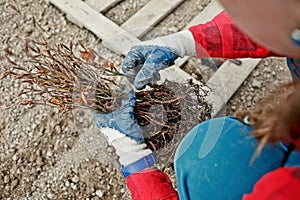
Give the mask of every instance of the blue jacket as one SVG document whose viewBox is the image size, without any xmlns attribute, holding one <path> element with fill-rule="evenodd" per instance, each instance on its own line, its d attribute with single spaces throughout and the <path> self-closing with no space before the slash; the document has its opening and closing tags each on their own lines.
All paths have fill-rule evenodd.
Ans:
<svg viewBox="0 0 300 200">
<path fill-rule="evenodd" d="M 279 144 L 265 146 L 262 151 L 252 164 L 250 162 L 259 142 L 251 135 L 251 127 L 242 123 L 233 117 L 224 117 L 209 120 L 198 125 L 189 132 L 182 141 L 177 149 L 175 157 L 175 168 L 178 184 L 178 192 L 181 200 L 194 199 L 206 200 L 241 199 L 243 194 L 251 192 L 254 185 L 260 177 L 266 173 L 279 167 L 283 158 L 285 153 Z M 300 156 L 298 152 L 291 156 L 294 163 L 300 163 Z"/>
</svg>

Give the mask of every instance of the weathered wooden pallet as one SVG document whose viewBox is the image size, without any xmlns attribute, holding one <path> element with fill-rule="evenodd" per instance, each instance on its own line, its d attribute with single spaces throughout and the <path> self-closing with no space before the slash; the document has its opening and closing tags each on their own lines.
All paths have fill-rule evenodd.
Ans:
<svg viewBox="0 0 300 200">
<path fill-rule="evenodd" d="M 122 0 L 100 0 L 102 1 L 96 0 L 86 0 L 85 3 L 86 3 L 97 11 L 100 12 L 105 12 L 109 9 L 111 8 Z"/>
<path fill-rule="evenodd" d="M 184 0 L 152 0 L 124 23 L 120 27 L 102 14 L 122 0 L 88 0 L 84 1 L 80 0 L 46 0 L 62 10 L 72 22 L 91 31 L 97 36 L 103 40 L 102 44 L 119 54 L 126 55 L 132 46 L 140 42 L 139 38 L 143 36 L 153 27 L 179 5 Z M 260 61 L 260 59 L 251 60 L 246 58 L 239 67 L 229 62 L 225 62 L 214 74 L 206 84 L 212 89 L 211 98 L 213 105 L 213 116 L 219 115 L 226 104 L 231 97 Z M 165 70 L 161 73 L 163 79 L 170 79 L 178 81 L 185 81 L 190 78 L 199 83 L 188 74 L 179 68 L 187 61 L 188 57 L 184 57 L 176 61 L 177 66 L 173 66 Z M 222 10 L 222 8 L 217 0 L 214 0 L 188 24 L 186 28 L 196 24 L 204 23 L 210 20 Z"/>
</svg>

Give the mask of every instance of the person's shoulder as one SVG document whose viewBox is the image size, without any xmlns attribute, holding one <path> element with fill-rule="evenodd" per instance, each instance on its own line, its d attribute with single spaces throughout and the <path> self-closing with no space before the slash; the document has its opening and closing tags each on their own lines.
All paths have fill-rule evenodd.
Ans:
<svg viewBox="0 0 300 200">
<path fill-rule="evenodd" d="M 223 117 L 219 117 L 210 119 L 203 122 L 198 125 L 197 128 L 199 130 L 209 130 L 215 132 L 221 132 L 219 131 L 226 132 L 232 132 L 249 133 L 252 129 L 252 127 L 242 122 L 235 117 L 233 116 L 225 116 Z"/>
<path fill-rule="evenodd" d="M 202 123 L 205 123 L 203 124 L 208 123 L 206 124 L 215 123 L 231 124 L 234 125 L 247 126 L 249 126 L 239 120 L 234 116 L 225 116 L 223 117 L 219 117 L 210 119 Z"/>
</svg>

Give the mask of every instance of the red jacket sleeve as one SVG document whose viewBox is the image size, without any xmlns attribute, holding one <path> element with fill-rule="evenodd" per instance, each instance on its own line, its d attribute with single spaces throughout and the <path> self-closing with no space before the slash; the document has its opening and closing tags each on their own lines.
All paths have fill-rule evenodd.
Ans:
<svg viewBox="0 0 300 200">
<path fill-rule="evenodd" d="M 285 168 L 280 168 L 271 172 L 270 172 L 265 175 L 258 181 L 254 187 L 252 194 L 247 194 L 243 196 L 243 200 L 258 200 L 256 199 L 262 200 L 285 199 L 294 200 L 299 199 L 300 183 L 300 167 L 287 167 Z"/>
<path fill-rule="evenodd" d="M 148 169 L 132 174 L 126 178 L 126 184 L 131 193 L 132 199 L 133 200 L 178 200 L 178 195 L 177 191 L 173 188 L 171 181 L 167 175 L 163 172 L 158 170 L 152 169 Z"/>
<path fill-rule="evenodd" d="M 223 11 L 210 21 L 204 24 L 200 24 L 189 28 L 193 35 L 196 45 L 197 57 L 211 57 L 234 58 L 262 58 L 270 56 L 277 56 L 269 50 L 256 43 L 252 40 L 240 30 L 228 15 L 225 11 Z"/>
</svg>

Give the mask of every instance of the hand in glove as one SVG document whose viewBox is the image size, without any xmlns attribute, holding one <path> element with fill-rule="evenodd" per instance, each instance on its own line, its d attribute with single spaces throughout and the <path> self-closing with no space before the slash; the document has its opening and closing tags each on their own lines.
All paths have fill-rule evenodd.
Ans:
<svg viewBox="0 0 300 200">
<path fill-rule="evenodd" d="M 133 83 L 137 89 L 143 88 L 146 84 L 151 83 L 156 83 L 160 78 L 159 71 L 168 67 L 174 65 L 174 62 L 179 56 L 182 57 L 186 55 L 192 56 L 196 55 L 194 40 L 192 34 L 189 30 L 185 30 L 180 32 L 163 37 L 156 38 L 152 40 L 146 41 L 132 47 L 125 59 L 122 67 L 123 73 L 127 76 L 129 81 Z"/>
<path fill-rule="evenodd" d="M 99 127 L 101 131 L 108 139 L 108 143 L 114 147 L 116 151 L 116 153 L 119 157 L 119 161 L 122 166 L 121 170 L 125 178 L 131 174 L 137 172 L 154 164 L 155 164 L 155 159 L 153 154 L 151 150 L 147 148 L 146 143 L 145 145 L 143 135 L 141 129 L 134 118 L 135 94 L 131 88 L 127 87 L 125 90 L 127 94 L 127 99 L 122 100 L 122 104 L 120 109 L 113 112 L 109 114 L 101 114 L 94 112 L 94 120 L 95 124 Z"/>
</svg>

